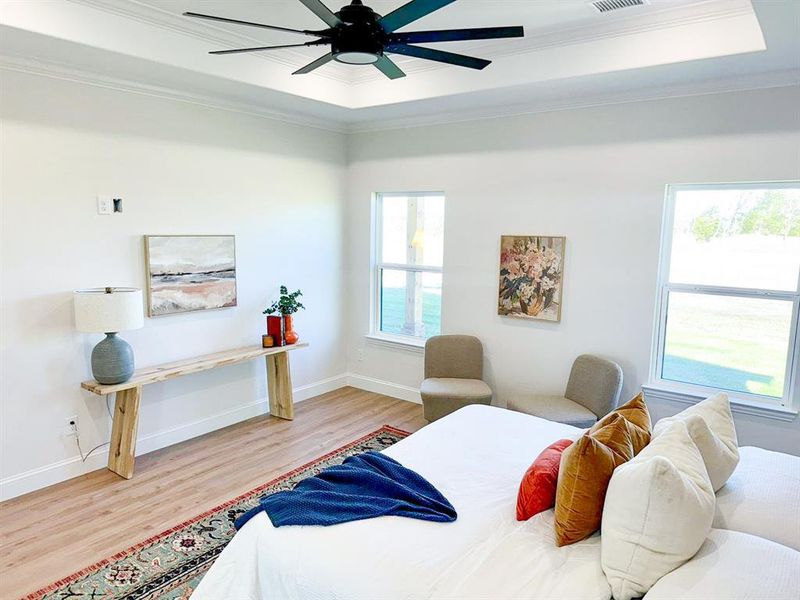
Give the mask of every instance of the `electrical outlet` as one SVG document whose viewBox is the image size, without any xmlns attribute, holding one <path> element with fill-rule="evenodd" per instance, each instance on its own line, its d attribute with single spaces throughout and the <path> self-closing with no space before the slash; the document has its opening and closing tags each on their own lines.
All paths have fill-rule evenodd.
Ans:
<svg viewBox="0 0 800 600">
<path fill-rule="evenodd" d="M 114 210 L 113 202 L 111 197 L 106 195 L 97 195 L 97 215 L 111 215 Z"/>
<path fill-rule="evenodd" d="M 65 437 L 76 437 L 78 433 L 78 416 L 72 416 L 67 418 L 64 433 Z"/>
<path fill-rule="evenodd" d="M 357 361 L 361 362 L 364 358 L 364 353 L 363 349 L 358 349 L 356 355 Z"/>
</svg>

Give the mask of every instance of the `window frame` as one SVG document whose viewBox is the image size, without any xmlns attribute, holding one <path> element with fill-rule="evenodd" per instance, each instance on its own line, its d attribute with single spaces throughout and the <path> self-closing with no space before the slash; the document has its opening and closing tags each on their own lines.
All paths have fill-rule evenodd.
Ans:
<svg viewBox="0 0 800 600">
<path fill-rule="evenodd" d="M 781 189 L 792 189 L 800 187 L 800 181 L 765 181 L 761 182 L 731 183 L 671 184 L 666 186 L 659 259 L 654 326 L 651 355 L 650 376 L 651 386 L 657 390 L 677 393 L 686 397 L 700 398 L 720 392 L 727 393 L 734 404 L 796 414 L 798 407 L 798 384 L 800 365 L 800 350 L 797 345 L 800 338 L 800 271 L 797 285 L 794 291 L 730 287 L 713 285 L 669 283 L 669 277 L 671 264 L 676 198 L 678 193 L 684 191 L 712 190 Z M 741 298 L 773 299 L 792 302 L 788 349 L 785 370 L 784 392 L 782 398 L 705 386 L 662 378 L 669 298 L 670 292 L 699 294 Z"/>
<path fill-rule="evenodd" d="M 446 203 L 446 194 L 442 191 L 427 191 L 425 192 L 377 192 L 372 194 L 372 202 L 370 270 L 370 323 L 367 338 L 373 341 L 384 345 L 405 347 L 422 350 L 427 338 L 413 335 L 389 333 L 382 331 L 380 327 L 382 313 L 381 272 L 386 269 L 422 273 L 434 273 L 442 275 L 442 290 L 444 286 L 443 266 L 413 265 L 382 262 L 383 238 L 383 199 L 392 197 L 411 198 L 421 198 L 433 196 L 442 196 Z"/>
</svg>

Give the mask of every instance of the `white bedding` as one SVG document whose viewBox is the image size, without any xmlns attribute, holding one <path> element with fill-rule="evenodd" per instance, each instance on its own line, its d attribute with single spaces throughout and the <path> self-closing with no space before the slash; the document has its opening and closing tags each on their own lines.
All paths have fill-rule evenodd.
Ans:
<svg viewBox="0 0 800 600">
<path fill-rule="evenodd" d="M 787 547 L 762 538 L 741 532 L 713 529 L 704 544 L 692 560 L 660 579 L 645 596 L 643 600 L 796 600 L 800 595 L 800 553 Z"/>
<path fill-rule="evenodd" d="M 580 429 L 509 411 L 481 405 L 464 408 L 387 449 L 385 453 L 424 476 L 449 499 L 459 513 L 457 521 L 446 525 L 396 517 L 384 517 L 327 527 L 274 527 L 263 512 L 247 523 L 228 545 L 191 597 L 195 600 L 320 599 L 511 598 L 608 600 L 611 592 L 600 566 L 599 536 L 560 549 L 553 544 L 552 510 L 521 523 L 515 520 L 516 493 L 523 474 L 538 453 L 557 439 L 581 435 Z"/>
<path fill-rule="evenodd" d="M 713 527 L 743 532 L 762 537 L 800 551 L 800 457 L 753 447 L 741 447 L 740 452 L 740 462 L 725 486 L 717 492 L 716 512 Z"/>
</svg>

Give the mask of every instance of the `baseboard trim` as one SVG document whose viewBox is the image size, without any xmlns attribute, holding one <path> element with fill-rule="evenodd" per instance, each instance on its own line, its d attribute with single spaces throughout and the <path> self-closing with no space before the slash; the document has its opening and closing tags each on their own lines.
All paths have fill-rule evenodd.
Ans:
<svg viewBox="0 0 800 600">
<path fill-rule="evenodd" d="M 348 373 L 346 377 L 348 385 L 356 388 L 419 404 L 421 404 L 421 399 L 418 388 L 416 388 L 382 380 L 354 373 Z"/>
<path fill-rule="evenodd" d="M 337 390 L 348 385 L 346 374 L 341 374 L 307 385 L 293 388 L 294 401 L 298 402 L 318 396 L 322 394 Z"/>
<path fill-rule="evenodd" d="M 160 431 L 137 437 L 137 456 L 179 443 L 268 412 L 268 403 L 266 397 L 261 399 L 197 420 Z M 84 464 L 79 455 L 53 463 L 12 476 L 0 480 L 0 501 L 7 500 L 84 474 L 105 467 L 109 451 L 105 448 L 90 456 Z M 348 375 L 342 374 L 293 389 L 295 403 L 344 387 L 348 384 Z"/>
</svg>

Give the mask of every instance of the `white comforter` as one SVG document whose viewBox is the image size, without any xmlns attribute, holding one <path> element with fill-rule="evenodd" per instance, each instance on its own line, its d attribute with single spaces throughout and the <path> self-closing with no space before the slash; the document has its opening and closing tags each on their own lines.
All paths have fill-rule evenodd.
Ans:
<svg viewBox="0 0 800 600">
<path fill-rule="evenodd" d="M 556 548 L 552 536 L 552 510 L 521 523 L 515 520 L 516 494 L 522 475 L 538 453 L 555 440 L 565 437 L 576 438 L 582 430 L 530 416 L 488 406 L 470 406 L 430 425 L 386 450 L 386 454 L 424 476 L 450 500 L 458 512 L 458 521 L 446 525 L 397 517 L 384 517 L 327 527 L 274 527 L 264 512 L 249 521 L 227 546 L 192 596 L 193 600 L 322 599 L 363 600 L 433 598 L 512 598 L 609 600 L 611 592 L 600 566 L 598 535 L 572 546 Z"/>
</svg>

